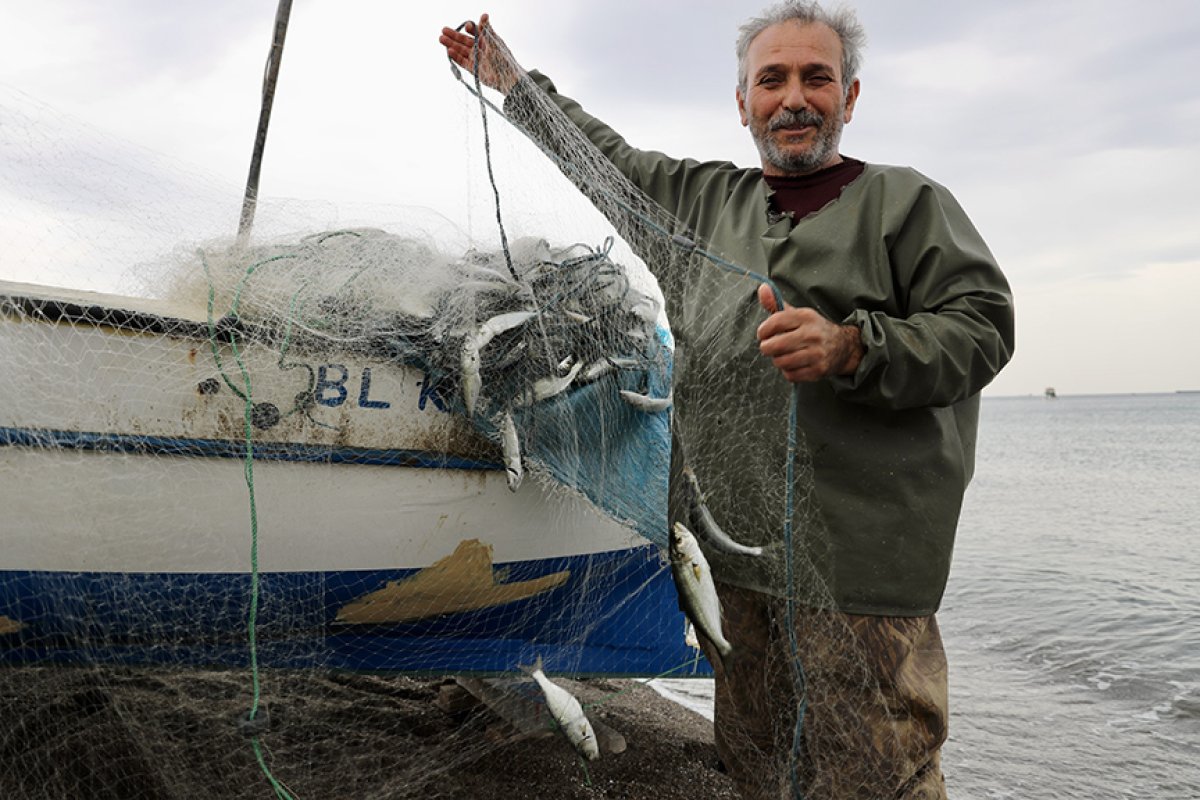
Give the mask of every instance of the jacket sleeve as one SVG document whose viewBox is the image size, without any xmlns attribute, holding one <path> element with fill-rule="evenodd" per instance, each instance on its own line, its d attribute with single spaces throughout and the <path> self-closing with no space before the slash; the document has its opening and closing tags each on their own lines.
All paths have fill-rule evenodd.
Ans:
<svg viewBox="0 0 1200 800">
<path fill-rule="evenodd" d="M 537 71 L 532 71 L 513 88 L 505 103 L 505 113 L 558 162 L 560 168 L 591 200 L 602 208 L 604 198 L 595 197 L 597 186 L 587 185 L 589 179 L 579 171 L 580 149 L 590 142 L 616 171 L 662 208 L 681 218 L 688 198 L 694 195 L 713 172 L 733 165 L 718 163 L 702 163 L 689 159 L 674 159 L 658 151 L 641 150 L 630 145 L 617 132 L 583 110 L 579 103 L 558 93 L 552 81 Z M 540 108 L 536 92 L 543 95 L 561 110 L 576 128 L 578 133 L 555 125 L 546 109 Z M 604 173 L 605 165 L 592 162 L 586 167 Z M 578 134 L 587 142 L 576 139 Z"/>
<path fill-rule="evenodd" d="M 1015 346 L 1013 305 L 1010 287 L 990 251 L 956 200 L 945 188 L 926 180 L 915 194 L 897 229 L 885 237 L 885 251 L 901 313 L 895 316 L 878 310 L 855 309 L 842 322 L 859 326 L 866 352 L 855 374 L 831 379 L 835 392 L 844 399 L 880 407 L 895 409 L 952 405 L 981 391 L 1010 359 Z"/>
</svg>

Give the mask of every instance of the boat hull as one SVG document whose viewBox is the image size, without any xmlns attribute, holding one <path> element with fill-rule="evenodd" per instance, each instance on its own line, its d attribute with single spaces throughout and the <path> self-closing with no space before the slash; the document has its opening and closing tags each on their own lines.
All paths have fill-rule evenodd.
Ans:
<svg viewBox="0 0 1200 800">
<path fill-rule="evenodd" d="M 205 319 L 165 311 L 143 301 L 43 292 L 10 285 L 0 291 L 0 362 L 9 365 L 10 379 L 0 391 L 0 488 L 4 550 L 0 558 L 0 662 L 151 663 L 240 666 L 249 662 L 251 626 L 260 664 L 415 672 L 510 672 L 541 655 L 549 669 L 578 674 L 645 675 L 700 668 L 683 637 L 685 623 L 658 548 L 578 494 L 549 481 L 526 480 L 515 494 L 508 489 L 498 449 L 464 423 L 422 371 L 366 353 L 293 352 L 217 340 Z"/>
</svg>

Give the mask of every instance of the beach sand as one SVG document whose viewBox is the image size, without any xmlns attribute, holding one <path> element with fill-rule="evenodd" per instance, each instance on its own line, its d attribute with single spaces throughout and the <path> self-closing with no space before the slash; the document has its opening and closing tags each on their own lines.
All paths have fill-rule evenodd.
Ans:
<svg viewBox="0 0 1200 800">
<path fill-rule="evenodd" d="M 559 681 L 579 697 L 592 716 L 623 735 L 628 748 L 585 765 L 560 734 L 512 742 L 498 741 L 498 732 L 506 730 L 494 712 L 482 706 L 448 711 L 436 701 L 448 679 L 273 671 L 262 674 L 259 719 L 269 719 L 266 730 L 247 731 L 242 723 L 253 697 L 249 671 L 29 667 L 0 669 L 0 798 L 15 800 L 86 797 L 92 800 L 164 800 L 171 798 L 269 798 L 277 796 L 256 760 L 254 742 L 261 744 L 264 761 L 292 798 L 452 798 L 657 799 L 736 798 L 731 782 L 719 769 L 710 722 L 634 680 Z"/>
</svg>

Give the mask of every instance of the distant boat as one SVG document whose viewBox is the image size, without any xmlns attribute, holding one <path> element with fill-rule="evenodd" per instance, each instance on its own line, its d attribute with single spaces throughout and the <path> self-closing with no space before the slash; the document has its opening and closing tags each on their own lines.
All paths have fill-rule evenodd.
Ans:
<svg viewBox="0 0 1200 800">
<path fill-rule="evenodd" d="M 1048 399 L 1055 399 L 1057 396 L 1056 391 L 1054 387 L 1046 387 L 1044 391 L 1044 396 Z"/>
<path fill-rule="evenodd" d="M 0 466 L 0 662 L 244 664 L 251 575 L 251 528 L 244 468 L 247 424 L 252 424 L 260 556 L 259 657 L 263 664 L 428 673 L 507 672 L 539 655 L 553 668 L 578 674 L 657 675 L 696 658 L 684 641 L 685 621 L 657 545 L 572 494 L 531 479 L 510 493 L 498 448 L 451 412 L 420 370 L 364 351 L 293 352 L 284 364 L 277 350 L 247 337 L 239 356 L 253 382 L 251 422 L 246 422 L 245 402 L 221 378 L 218 354 L 228 376 L 240 376 L 229 341 L 213 342 L 205 313 L 156 301 L 0 282 Z"/>
</svg>

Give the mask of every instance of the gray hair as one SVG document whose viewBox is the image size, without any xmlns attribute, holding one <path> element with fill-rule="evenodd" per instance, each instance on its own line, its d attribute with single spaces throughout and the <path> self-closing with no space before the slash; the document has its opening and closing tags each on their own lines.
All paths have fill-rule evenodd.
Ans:
<svg viewBox="0 0 1200 800">
<path fill-rule="evenodd" d="M 747 55 L 751 42 L 767 28 L 784 22 L 795 21 L 803 24 L 822 23 L 832 29 L 839 38 L 842 48 L 842 79 L 844 90 L 848 94 L 861 66 L 862 52 L 866 44 L 866 33 L 852 9 L 840 7 L 831 12 L 824 9 L 814 0 L 786 0 L 765 10 L 760 16 L 750 19 L 740 27 L 736 47 L 738 63 L 738 89 L 744 94 L 747 87 Z"/>
</svg>

